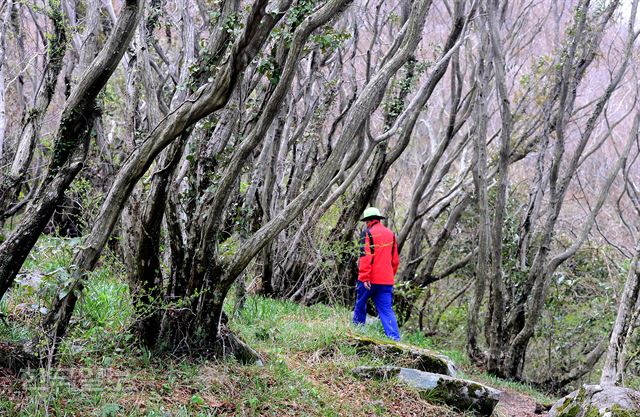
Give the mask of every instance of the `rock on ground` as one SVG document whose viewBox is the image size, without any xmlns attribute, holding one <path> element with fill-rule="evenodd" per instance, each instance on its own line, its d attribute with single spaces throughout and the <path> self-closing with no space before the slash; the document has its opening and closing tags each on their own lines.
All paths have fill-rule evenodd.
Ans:
<svg viewBox="0 0 640 417">
<path fill-rule="evenodd" d="M 501 392 L 476 382 L 413 369 L 389 366 L 373 367 L 362 366 L 354 369 L 354 374 L 360 378 L 373 379 L 389 379 L 394 378 L 418 390 L 423 398 L 431 402 L 443 403 L 462 411 L 472 411 L 482 416 L 491 416 L 499 400 Z"/>
<path fill-rule="evenodd" d="M 453 362 L 447 357 L 438 353 L 425 349 L 412 346 L 397 342 L 381 340 L 361 335 L 350 335 L 352 345 L 362 351 L 367 351 L 391 361 L 393 364 L 401 367 L 412 368 L 423 371 L 446 375 L 454 377 L 458 374 Z"/>
<path fill-rule="evenodd" d="M 613 386 L 586 385 L 568 395 L 557 402 L 550 411 L 549 417 L 640 417 L 640 392 L 626 388 Z"/>
</svg>

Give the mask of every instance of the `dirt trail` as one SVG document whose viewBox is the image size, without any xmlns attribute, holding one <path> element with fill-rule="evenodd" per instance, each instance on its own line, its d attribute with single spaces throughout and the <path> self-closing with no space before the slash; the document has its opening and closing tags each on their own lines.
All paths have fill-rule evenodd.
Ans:
<svg viewBox="0 0 640 417">
<path fill-rule="evenodd" d="M 532 398 L 526 395 L 513 391 L 507 390 L 503 390 L 499 403 L 494 414 L 497 417 L 534 417 L 545 416 L 549 413 L 543 412 L 538 414 L 535 412 L 536 408 L 536 401 Z"/>
</svg>

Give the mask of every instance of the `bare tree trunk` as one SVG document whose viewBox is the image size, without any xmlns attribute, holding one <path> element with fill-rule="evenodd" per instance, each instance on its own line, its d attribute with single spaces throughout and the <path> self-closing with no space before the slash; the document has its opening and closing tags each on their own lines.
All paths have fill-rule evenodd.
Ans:
<svg viewBox="0 0 640 417">
<path fill-rule="evenodd" d="M 501 367 L 501 356 L 503 348 L 502 338 L 505 309 L 504 297 L 506 292 L 502 275 L 503 225 L 505 219 L 507 190 L 509 178 L 508 174 L 512 125 L 511 107 L 506 82 L 506 67 L 504 53 L 504 47 L 498 31 L 499 10 L 495 1 L 488 0 L 485 13 L 491 49 L 491 54 L 500 104 L 501 128 L 501 141 L 498 168 L 498 190 L 495 202 L 492 247 L 492 259 L 490 307 L 491 316 L 487 318 L 489 322 L 489 352 L 487 363 L 487 371 L 496 374 L 500 373 Z"/>
<path fill-rule="evenodd" d="M 421 0 L 413 3 L 410 17 L 406 25 L 406 34 L 398 49 L 366 85 L 346 117 L 342 133 L 331 154 L 318 173 L 313 183 L 285 208 L 272 220 L 260 229 L 237 250 L 235 255 L 223 269 L 223 273 L 218 280 L 212 281 L 211 293 L 213 294 L 206 310 L 213 312 L 208 314 L 203 322 L 206 328 L 219 326 L 223 301 L 230 286 L 260 250 L 322 193 L 332 180 L 359 129 L 363 122 L 378 106 L 390 79 L 409 58 L 420 40 L 430 0 Z"/>
<path fill-rule="evenodd" d="M 162 290 L 163 275 L 161 270 L 160 247 L 162 225 L 171 178 L 178 166 L 190 133 L 188 129 L 160 155 L 157 165 L 158 169 L 154 172 L 146 199 L 140 213 L 140 217 L 135 224 L 137 231 L 134 252 L 134 266 L 130 280 L 136 286 L 136 300 L 135 305 L 141 307 L 138 312 L 141 317 L 137 324 L 138 336 L 147 347 L 154 347 L 160 334 L 161 314 L 160 309 L 164 294 Z M 171 108 L 175 108 L 177 104 L 183 102 L 187 95 L 186 85 L 190 77 L 189 67 L 195 56 L 195 28 L 185 1 L 181 0 L 176 4 L 181 12 L 182 30 L 182 65 L 178 79 L 177 90 L 173 96 Z M 148 91 L 148 95 L 153 92 Z"/>
<path fill-rule="evenodd" d="M 93 269 L 104 246 L 134 186 L 147 170 L 157 155 L 187 129 L 200 119 L 223 107 L 229 99 L 239 78 L 248 64 L 259 51 L 273 28 L 283 15 L 266 13 L 267 0 L 258 0 L 254 5 L 247 20 L 244 31 L 235 43 L 226 64 L 220 69 L 215 80 L 206 84 L 180 105 L 157 125 L 140 145 L 127 159 L 118 173 L 102 205 L 93 227 L 83 246 L 76 251 L 72 264 L 76 266 L 69 289 L 65 296 L 58 297 L 58 301 L 46 319 L 45 326 L 51 330 L 51 336 L 55 343 L 65 334 L 87 272 Z M 277 9 L 282 10 L 291 3 L 284 0 Z"/>
<path fill-rule="evenodd" d="M 338 218 L 338 222 L 331 233 L 333 241 L 345 245 L 352 241 L 357 222 L 366 206 L 373 204 L 383 180 L 392 166 L 407 148 L 422 110 L 428 102 L 443 76 L 452 59 L 456 62 L 456 55 L 466 29 L 466 25 L 476 9 L 466 11 L 462 2 L 456 2 L 452 25 L 441 55 L 429 77 L 422 85 L 406 108 L 402 110 L 406 97 L 409 93 L 412 81 L 415 76 L 412 60 L 408 64 L 402 87 L 393 101 L 395 107 L 390 110 L 385 119 L 385 132 L 375 140 L 375 152 L 370 166 L 351 203 L 344 208 Z M 451 106 L 455 109 L 451 116 L 452 124 L 435 154 L 423 165 L 423 182 L 426 187 L 437 164 L 451 142 L 454 135 L 457 107 L 457 102 Z M 338 263 L 339 288 L 353 289 L 351 283 L 355 280 L 352 257 L 347 255 Z M 352 174 L 340 187 L 314 214 L 315 219 L 327 209 L 335 196 L 344 191 L 357 176 Z M 417 204 L 414 210 L 410 211 L 405 222 L 405 226 L 398 236 L 398 245 L 400 250 L 408 232 L 412 228 Z M 386 140 L 398 130 L 401 132 L 397 143 L 389 150 Z M 345 300 L 349 299 L 350 291 L 342 291 L 340 299 Z M 363 166 L 367 159 L 361 158 L 358 165 Z M 358 174 L 361 168 L 355 168 L 353 173 Z M 421 194 L 418 190 L 414 195 Z"/>
<path fill-rule="evenodd" d="M 0 223 L 11 214 L 10 206 L 15 203 L 21 189 L 21 183 L 24 179 L 31 163 L 36 142 L 47 109 L 56 89 L 59 74 L 63 66 L 65 54 L 67 50 L 67 36 L 65 19 L 60 4 L 55 2 L 50 3 L 49 16 L 54 28 L 54 33 L 48 38 L 47 49 L 47 59 L 42 80 L 37 91 L 33 106 L 29 109 L 18 140 L 18 144 L 8 176 L 4 177 L 0 186 Z"/>
<path fill-rule="evenodd" d="M 549 260 L 550 244 L 554 234 L 554 230 L 569 184 L 574 176 L 587 144 L 594 131 L 596 124 L 606 104 L 624 76 L 629 63 L 630 54 L 637 36 L 633 29 L 635 15 L 630 17 L 624 57 L 602 96 L 598 98 L 595 106 L 588 119 L 576 148 L 562 177 L 560 177 L 560 166 L 565 152 L 564 145 L 565 114 L 572 105 L 575 91 L 566 79 L 560 91 L 559 111 L 555 121 L 557 139 L 549 182 L 551 191 L 549 212 L 542 235 L 542 241 L 539 247 L 525 284 L 523 296 L 529 298 L 526 304 L 526 316 L 524 306 L 516 306 L 509 318 L 508 326 L 512 335 L 504 368 L 504 374 L 520 379 L 528 343 L 534 333 L 535 327 L 542 313 L 548 287 L 554 272 L 561 264 L 575 254 L 587 238 L 615 178 L 625 161 L 626 155 L 622 155 L 609 173 L 608 177 L 599 194 L 598 200 L 584 224 L 576 241 L 567 249 Z M 586 4 L 582 4 L 579 10 L 584 10 L 578 17 L 578 28 L 575 41 L 570 50 L 567 60 L 563 66 L 562 72 L 567 78 L 571 72 L 584 71 L 582 66 L 575 68 L 573 62 L 581 35 L 585 29 L 587 17 Z M 607 10 L 609 18 L 618 3 L 612 3 Z M 587 52 L 591 55 L 596 51 L 589 49 Z M 578 64 L 586 64 L 582 59 Z M 632 136 L 626 146 L 633 140 Z M 633 124 L 638 123 L 637 117 Z"/>
<path fill-rule="evenodd" d="M 272 210 L 277 163 L 277 157 L 280 149 L 285 121 L 282 115 L 278 120 L 274 134 L 274 138 L 272 142 L 262 191 L 262 203 L 263 213 L 262 224 L 265 225 L 273 218 Z M 262 290 L 265 295 L 272 295 L 274 291 L 273 283 L 274 271 L 273 246 L 271 240 L 265 246 L 262 252 L 262 266 L 261 268 Z"/>
<path fill-rule="evenodd" d="M 52 158 L 44 179 L 39 188 L 35 199 L 28 207 L 20 223 L 14 231 L 0 247 L 0 298 L 7 291 L 27 256 L 61 200 L 64 193 L 82 167 L 88 146 L 95 113 L 95 99 L 115 70 L 133 35 L 140 13 L 142 0 L 128 0 L 123 7 L 116 27 L 102 50 L 85 73 L 65 104 L 55 142 Z"/>
<path fill-rule="evenodd" d="M 22 8 L 26 6 L 19 2 L 14 1 L 12 11 L 11 9 L 10 24 L 13 32 L 16 39 L 17 53 L 19 61 L 24 62 L 26 61 L 25 54 L 25 48 L 24 41 L 25 35 L 21 17 L 22 13 Z M 25 80 L 25 76 L 23 73 L 19 73 L 16 78 L 17 106 L 17 111 L 19 110 L 24 121 L 26 116 L 27 100 L 24 92 Z"/>
<path fill-rule="evenodd" d="M 476 202 L 478 217 L 478 252 L 475 271 L 475 290 L 469 308 L 467 326 L 467 351 L 470 358 L 475 362 L 484 362 L 484 356 L 479 347 L 478 339 L 479 317 L 480 309 L 483 301 L 490 270 L 490 238 L 491 234 L 487 188 L 487 127 L 488 121 L 487 106 L 489 91 L 490 69 L 487 65 L 486 57 L 489 49 L 489 38 L 487 32 L 482 30 L 481 41 L 481 47 L 476 77 L 479 84 L 475 103 L 474 116 L 475 129 L 474 134 L 475 164 L 473 172 L 476 195 Z"/>
<path fill-rule="evenodd" d="M 600 382 L 601 385 L 617 385 L 621 383 L 624 369 L 624 358 L 623 354 L 631 326 L 634 309 L 637 308 L 640 289 L 640 244 L 636 250 L 630 266 L 627 278 L 622 295 L 620 298 L 617 315 L 610 337 L 605 362 L 603 366 Z"/>
<path fill-rule="evenodd" d="M 135 249 L 136 257 L 136 266 L 135 275 L 130 279 L 136 284 L 136 306 L 142 306 L 139 312 L 142 317 L 137 324 L 139 337 L 147 347 L 155 346 L 160 332 L 161 314 L 160 308 L 163 297 L 162 285 L 163 279 L 160 258 L 160 247 L 162 223 L 167 197 L 169 182 L 179 162 L 189 135 L 187 130 L 179 140 L 171 144 L 159 162 L 163 164 L 155 174 L 144 206 L 141 212 L 141 218 L 138 224 L 139 229 L 137 245 Z"/>
<path fill-rule="evenodd" d="M 143 115 L 140 108 L 141 104 L 141 91 L 140 84 L 146 87 L 151 83 L 145 79 L 153 74 L 146 73 L 143 62 L 149 59 L 145 51 L 148 47 L 146 40 L 148 35 L 145 30 L 146 26 L 145 22 L 141 18 L 136 37 L 133 41 L 135 53 L 131 53 L 126 70 L 126 98 L 124 124 L 124 136 L 123 145 L 124 151 L 128 154 L 134 151 L 137 147 L 136 139 L 139 131 L 145 131 L 146 126 L 142 126 Z M 136 187 L 122 212 L 120 220 L 120 235 L 119 246 L 126 273 L 130 280 L 129 284 L 135 294 L 135 284 L 131 279 L 135 274 L 137 266 L 136 252 L 139 230 L 136 226 L 140 215 L 142 187 Z M 149 104 L 147 108 L 146 117 L 150 124 L 157 120 L 157 103 L 153 103 L 154 91 L 150 88 L 145 88 L 144 92 Z"/>
<path fill-rule="evenodd" d="M 5 72 L 4 74 L 6 51 L 6 31 L 9 26 L 13 4 L 13 0 L 7 0 L 4 5 L 5 9 L 2 19 L 2 26 L 0 29 L 0 161 L 3 160 L 5 144 L 6 116 L 5 89 Z"/>
</svg>

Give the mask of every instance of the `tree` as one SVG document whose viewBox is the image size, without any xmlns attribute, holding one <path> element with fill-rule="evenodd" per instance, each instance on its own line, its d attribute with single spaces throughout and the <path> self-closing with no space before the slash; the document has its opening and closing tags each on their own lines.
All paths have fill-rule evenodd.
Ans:
<svg viewBox="0 0 640 417">
<path fill-rule="evenodd" d="M 627 277 L 622 294 L 619 299 L 617 315 L 610 336 L 600 381 L 600 385 L 621 385 L 624 373 L 624 356 L 626 345 L 634 330 L 638 312 L 638 298 L 640 293 L 639 266 L 639 252 L 637 248 L 630 263 Z M 636 212 L 640 213 L 638 189 L 630 176 L 630 165 L 624 167 L 625 179 L 625 188 Z M 632 143 L 637 143 L 638 135 L 638 129 L 640 129 L 640 114 L 636 113 L 633 127 L 630 133 L 628 142 L 621 153 L 620 163 L 625 164 L 631 152 Z M 636 12 L 637 2 L 633 3 L 633 12 Z"/>
<path fill-rule="evenodd" d="M 396 52 L 371 80 L 356 101 L 351 111 L 347 114 L 345 126 L 334 150 L 320 170 L 312 184 L 288 205 L 283 210 L 279 215 L 260 229 L 238 249 L 230 260 L 218 255 L 216 245 L 202 246 L 201 242 L 212 243 L 217 239 L 198 240 L 198 248 L 187 286 L 187 300 L 191 299 L 194 292 L 198 295 L 193 302 L 195 321 L 189 319 L 194 325 L 187 329 L 186 337 L 192 337 L 202 331 L 206 345 L 212 348 L 221 343 L 223 347 L 237 346 L 238 340 L 221 325 L 222 305 L 230 286 L 259 250 L 318 196 L 331 181 L 334 173 L 363 119 L 376 108 L 390 78 L 409 57 L 420 39 L 429 1 L 414 3 L 410 19 L 405 26 L 406 33 Z M 218 212 L 223 206 L 228 195 L 225 191 L 235 182 L 240 162 L 257 143 L 261 134 L 271 122 L 276 105 L 286 90 L 305 40 L 314 29 L 331 18 L 345 5 L 344 1 L 330 1 L 313 12 L 296 30 L 281 77 L 265 109 L 256 123 L 256 129 L 233 153 L 229 164 L 221 175 L 216 194 L 206 205 L 208 216 L 202 216 L 197 219 L 205 222 L 200 229 L 203 237 L 214 237 L 221 220 Z M 87 238 L 84 248 L 76 253 L 73 263 L 77 269 L 73 274 L 73 286 L 65 296 L 61 297 L 48 322 L 55 339 L 65 332 L 86 271 L 94 266 L 98 255 L 115 223 L 115 219 L 134 183 L 136 174 L 138 178 L 146 171 L 139 163 L 145 159 L 149 162 L 152 155 L 141 153 L 133 154 L 118 174 L 106 199 L 93 231 Z M 245 27 L 250 28 L 258 14 L 255 6 Z M 182 319 L 171 327 L 178 331 L 185 323 Z M 178 119 L 181 126 L 188 126 L 185 120 Z M 266 37 L 268 31 L 258 31 Z M 236 45 L 242 45 L 243 36 Z M 206 115 L 203 111 L 194 115 Z M 157 139 L 152 146 L 159 145 Z M 176 129 L 174 122 L 172 132 Z"/>
<path fill-rule="evenodd" d="M 0 246 L 0 298 L 4 295 L 10 286 L 28 254 L 47 224 L 56 207 L 60 204 L 63 194 L 83 166 L 91 135 L 91 130 L 96 113 L 96 98 L 115 70 L 131 39 L 140 16 L 142 2 L 138 0 L 127 0 L 122 9 L 117 23 L 103 48 L 83 75 L 78 84 L 72 91 L 65 104 L 56 136 L 52 157 L 43 180 L 39 185 L 34 198 L 27 208 L 19 224 Z"/>
</svg>

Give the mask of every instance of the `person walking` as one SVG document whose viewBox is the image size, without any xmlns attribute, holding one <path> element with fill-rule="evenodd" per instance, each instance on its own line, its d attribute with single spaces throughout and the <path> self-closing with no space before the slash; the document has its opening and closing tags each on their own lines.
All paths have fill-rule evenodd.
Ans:
<svg viewBox="0 0 640 417">
<path fill-rule="evenodd" d="M 374 207 L 368 207 L 360 220 L 366 222 L 366 226 L 360 236 L 360 246 L 359 273 L 356 291 L 356 300 L 353 317 L 353 323 L 357 325 L 364 325 L 366 320 L 366 305 L 369 298 L 373 299 L 386 335 L 396 341 L 400 340 L 400 335 L 392 304 L 393 289 L 395 277 L 399 266 L 399 257 L 395 234 L 380 222 L 386 218 L 381 215 L 380 210 Z"/>
</svg>

